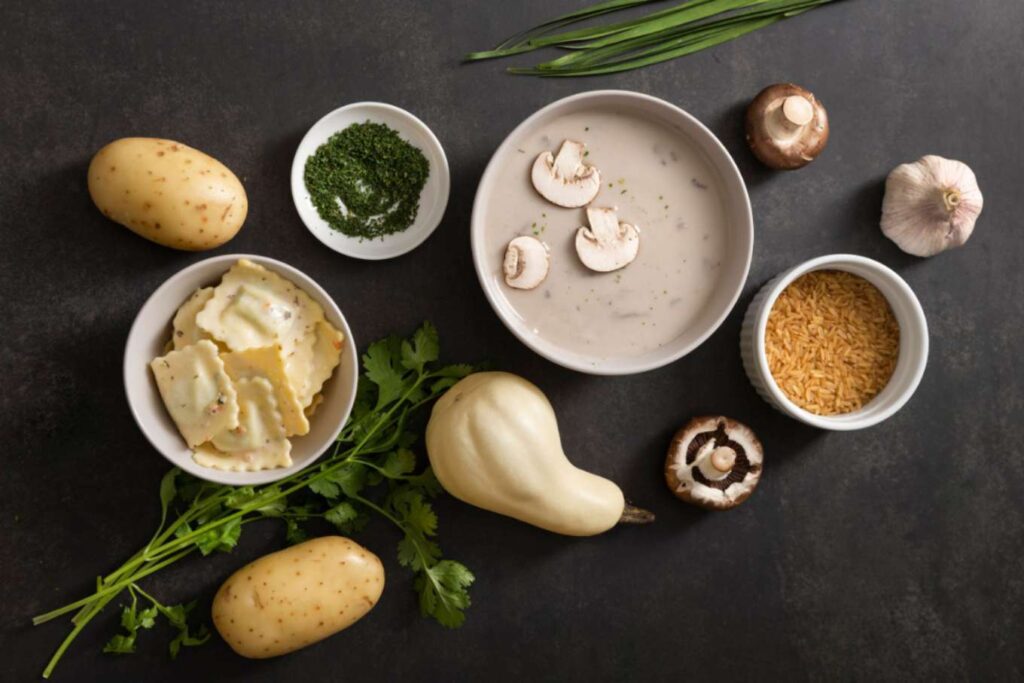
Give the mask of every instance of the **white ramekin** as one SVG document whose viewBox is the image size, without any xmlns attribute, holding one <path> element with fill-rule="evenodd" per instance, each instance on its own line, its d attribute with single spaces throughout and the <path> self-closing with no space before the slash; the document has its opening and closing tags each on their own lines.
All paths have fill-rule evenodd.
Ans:
<svg viewBox="0 0 1024 683">
<path fill-rule="evenodd" d="M 197 477 L 220 484 L 239 485 L 261 485 L 281 479 L 313 463 L 335 442 L 353 407 L 358 379 L 357 353 L 351 330 L 336 303 L 313 279 L 292 266 L 270 258 L 248 254 L 227 254 L 199 261 L 178 272 L 160 286 L 149 298 L 140 310 L 129 332 L 123 362 L 124 381 L 129 407 L 140 429 L 153 446 L 172 464 Z M 171 337 L 171 322 L 179 306 L 198 288 L 215 285 L 229 268 L 243 257 L 274 271 L 296 284 L 323 308 L 327 320 L 344 334 L 343 350 L 339 366 L 323 388 L 323 401 L 310 420 L 309 434 L 292 438 L 292 466 L 253 472 L 223 471 L 198 465 L 165 408 L 149 366 L 151 359 L 164 354 L 164 346 Z"/>
<path fill-rule="evenodd" d="M 812 259 L 786 270 L 763 286 L 748 307 L 742 326 L 740 344 L 743 363 L 747 374 L 757 392 L 776 409 L 807 424 L 823 429 L 842 431 L 862 429 L 879 423 L 896 413 L 911 397 L 922 378 L 927 361 L 929 345 L 927 323 L 920 303 L 908 284 L 891 269 L 878 262 L 861 256 L 846 254 L 833 254 Z M 830 416 L 816 415 L 799 407 L 786 397 L 771 376 L 764 347 L 766 326 L 769 314 L 779 294 L 792 282 L 808 272 L 825 269 L 846 271 L 864 278 L 876 286 L 889 302 L 900 328 L 900 348 L 897 366 L 887 386 L 864 407 L 852 413 Z"/>
</svg>

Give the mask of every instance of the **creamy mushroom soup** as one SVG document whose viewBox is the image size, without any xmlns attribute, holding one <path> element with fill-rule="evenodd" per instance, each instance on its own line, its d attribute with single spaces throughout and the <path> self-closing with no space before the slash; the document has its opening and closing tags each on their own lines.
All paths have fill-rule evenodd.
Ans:
<svg viewBox="0 0 1024 683">
<path fill-rule="evenodd" d="M 681 134 L 666 124 L 596 106 L 559 117 L 517 144 L 516 152 L 498 173 L 486 215 L 485 243 L 495 277 L 501 280 L 503 258 L 508 243 L 517 236 L 534 235 L 550 248 L 550 270 L 545 280 L 533 290 L 517 290 L 502 283 L 502 292 L 516 313 L 535 334 L 565 349 L 599 358 L 639 355 L 661 347 L 679 336 L 697 318 L 715 290 L 727 246 L 726 213 L 719 176 L 702 152 Z M 557 152 L 566 138 L 586 144 L 584 163 L 598 167 L 602 187 L 590 207 L 618 207 L 617 220 L 637 226 L 640 232 L 639 252 L 634 261 L 620 270 L 601 274 L 585 268 L 575 249 L 576 230 L 588 222 L 585 208 L 560 208 L 540 196 L 531 183 L 531 166 L 543 151 Z"/>
</svg>

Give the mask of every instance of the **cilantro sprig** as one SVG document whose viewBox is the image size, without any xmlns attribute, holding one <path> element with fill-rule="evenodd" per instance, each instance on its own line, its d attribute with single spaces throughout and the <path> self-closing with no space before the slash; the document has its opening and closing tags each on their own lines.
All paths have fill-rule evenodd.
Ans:
<svg viewBox="0 0 1024 683">
<path fill-rule="evenodd" d="M 408 340 L 393 336 L 370 345 L 362 357 L 363 369 L 353 412 L 331 452 L 315 464 L 270 485 L 237 487 L 214 484 L 194 478 L 174 468 L 163 477 L 159 486 L 160 524 L 148 543 L 108 575 L 98 578 L 94 593 L 33 619 L 36 625 L 73 613 L 72 628 L 48 663 L 42 675 L 48 678 L 72 642 L 108 604 L 127 591 L 131 603 L 123 607 L 121 625 L 124 630 L 109 641 L 103 651 L 121 654 L 133 653 L 139 631 L 151 629 L 161 615 L 179 633 L 169 646 L 173 657 L 184 646 L 200 645 L 210 636 L 204 627 L 190 631 L 187 615 L 195 603 L 167 607 L 142 590 L 138 582 L 196 553 L 232 552 L 246 524 L 266 518 L 282 520 L 287 543 L 299 543 L 307 537 L 306 522 L 321 518 L 345 535 L 359 532 L 376 514 L 394 524 L 403 535 L 398 544 L 398 561 L 413 572 L 421 612 L 451 629 L 462 625 L 470 600 L 468 589 L 475 578 L 466 566 L 444 557 L 436 539 L 438 522 L 430 501 L 442 491 L 429 466 L 420 469 L 412 447 L 418 438 L 409 425 L 414 415 L 474 369 L 469 365 L 438 366 L 439 344 L 436 329 L 427 322 Z M 150 604 L 139 610 L 139 597 Z"/>
</svg>

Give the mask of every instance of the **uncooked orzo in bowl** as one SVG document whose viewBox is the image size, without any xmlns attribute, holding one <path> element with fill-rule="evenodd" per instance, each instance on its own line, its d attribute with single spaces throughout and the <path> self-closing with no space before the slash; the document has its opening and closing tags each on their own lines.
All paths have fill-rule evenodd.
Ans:
<svg viewBox="0 0 1024 683">
<path fill-rule="evenodd" d="M 900 329 L 889 303 L 878 288 L 860 276 L 840 270 L 819 270 L 807 273 L 789 284 L 777 298 L 768 317 L 765 334 L 765 352 L 772 377 L 781 391 L 796 405 L 816 415 L 837 415 L 859 410 L 883 390 L 892 376 L 898 360 L 900 347 Z"/>
</svg>

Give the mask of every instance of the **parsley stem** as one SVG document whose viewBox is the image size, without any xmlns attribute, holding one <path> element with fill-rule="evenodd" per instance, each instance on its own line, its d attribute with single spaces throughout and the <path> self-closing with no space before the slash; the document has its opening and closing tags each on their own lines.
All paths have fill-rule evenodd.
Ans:
<svg viewBox="0 0 1024 683">
<path fill-rule="evenodd" d="M 48 679 L 65 652 L 71 644 L 92 618 L 96 616 L 117 594 L 115 593 L 100 599 L 77 621 L 74 627 L 54 653 L 43 672 L 41 677 Z"/>
<path fill-rule="evenodd" d="M 33 618 L 33 625 L 39 625 L 77 609 L 88 605 L 105 596 L 115 596 L 131 584 L 175 562 L 193 552 L 196 548 L 190 547 L 162 561 L 144 568 L 137 573 L 126 579 L 122 579 L 108 587 L 98 590 L 91 595 L 47 613 Z M 85 615 L 80 618 L 84 619 Z"/>
<path fill-rule="evenodd" d="M 394 523 L 413 544 L 420 559 L 420 564 L 423 569 L 423 573 L 431 582 L 434 586 L 437 597 L 447 606 L 451 607 L 449 602 L 446 598 L 444 589 L 431 572 L 428 557 L 421 547 L 414 534 L 410 534 L 403 523 L 382 507 L 367 499 L 357 494 L 349 497 L 372 509 L 382 516 Z"/>
</svg>

